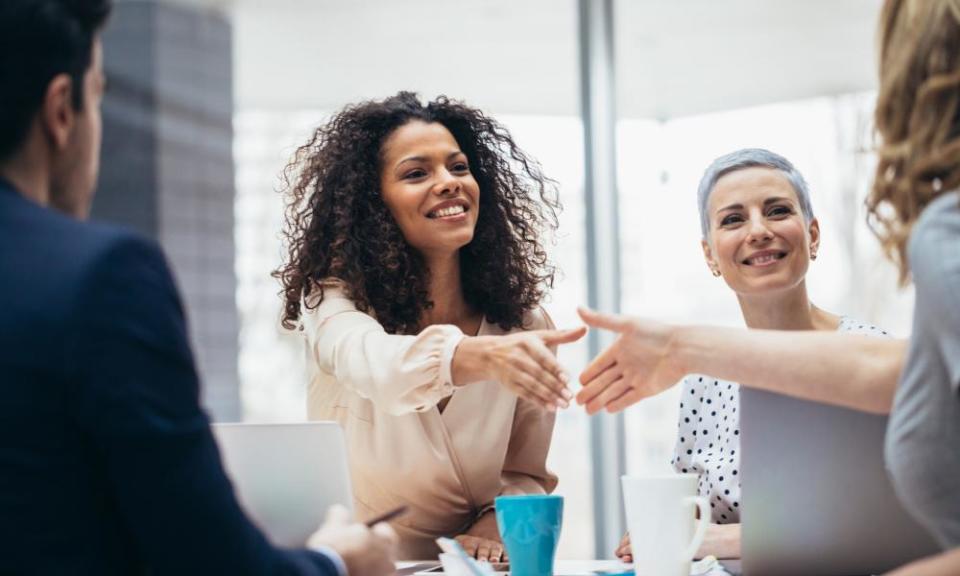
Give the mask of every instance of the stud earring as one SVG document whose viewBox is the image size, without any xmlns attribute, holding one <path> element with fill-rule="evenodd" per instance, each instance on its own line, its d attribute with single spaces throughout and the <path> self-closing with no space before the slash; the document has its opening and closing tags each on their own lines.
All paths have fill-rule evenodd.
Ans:
<svg viewBox="0 0 960 576">
<path fill-rule="evenodd" d="M 816 260 L 817 258 L 817 253 L 815 252 L 811 252 L 810 259 L 812 260 Z"/>
<path fill-rule="evenodd" d="M 717 269 L 715 268 L 711 269 L 713 277 L 719 277 L 721 276 L 721 272 Z"/>
</svg>

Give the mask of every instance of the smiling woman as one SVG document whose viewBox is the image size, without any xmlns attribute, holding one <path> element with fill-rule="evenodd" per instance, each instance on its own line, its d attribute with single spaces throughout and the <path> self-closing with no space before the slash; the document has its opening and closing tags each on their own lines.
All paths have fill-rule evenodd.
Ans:
<svg viewBox="0 0 960 576">
<path fill-rule="evenodd" d="M 759 329 L 836 331 L 883 336 L 887 333 L 869 324 L 822 310 L 809 301 L 805 277 L 820 248 L 820 226 L 813 212 L 805 179 L 787 159 L 763 149 L 744 149 L 719 157 L 708 167 L 701 180 L 698 195 L 702 232 L 701 246 L 708 268 L 736 294 L 746 326 Z M 709 498 L 713 521 L 697 556 L 740 557 L 740 473 L 739 384 L 700 373 L 683 377 L 678 437 L 672 463 L 677 472 L 699 474 L 699 494 Z M 621 558 L 631 555 L 627 537 L 616 552 Z"/>
<path fill-rule="evenodd" d="M 557 407 L 566 407 L 572 396 L 554 353 L 557 345 L 578 340 L 586 330 L 556 331 L 539 303 L 554 274 L 539 238 L 556 223 L 553 185 L 499 124 L 472 108 L 442 97 L 424 106 L 412 93 L 401 93 L 385 100 L 348 107 L 319 129 L 298 152 L 288 172 L 291 177 L 285 235 L 290 248 L 287 262 L 276 272 L 285 290 L 284 326 L 301 329 L 308 348 L 308 417 L 339 421 L 346 431 L 357 512 L 366 520 L 404 503 L 410 512 L 394 521 L 404 559 L 435 558 L 437 536 L 456 536 L 467 551 L 481 559 L 499 560 L 504 556 L 491 506 L 498 495 L 552 492 L 558 481 L 545 465 Z"/>
</svg>

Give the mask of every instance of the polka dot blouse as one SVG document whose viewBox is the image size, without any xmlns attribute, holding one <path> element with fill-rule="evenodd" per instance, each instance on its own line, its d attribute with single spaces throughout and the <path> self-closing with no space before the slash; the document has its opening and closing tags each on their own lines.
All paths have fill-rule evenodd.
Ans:
<svg viewBox="0 0 960 576">
<path fill-rule="evenodd" d="M 671 463 L 677 472 L 699 474 L 699 495 L 709 498 L 713 522 L 723 524 L 740 522 L 740 464 L 739 384 L 697 374 L 686 375 L 682 382 L 677 442 Z M 843 316 L 838 327 L 839 332 L 885 337 L 888 333 L 874 326 Z"/>
</svg>

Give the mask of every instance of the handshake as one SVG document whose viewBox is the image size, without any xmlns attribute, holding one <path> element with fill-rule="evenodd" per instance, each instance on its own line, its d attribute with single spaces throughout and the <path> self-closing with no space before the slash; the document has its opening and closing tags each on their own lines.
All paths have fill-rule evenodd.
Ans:
<svg viewBox="0 0 960 576">
<path fill-rule="evenodd" d="M 674 327 L 654 322 L 599 313 L 581 307 L 578 311 L 586 326 L 564 330 L 536 330 L 499 336 L 481 336 L 463 339 L 454 357 L 452 367 L 454 382 L 459 386 L 482 380 L 496 380 L 515 394 L 550 411 L 568 407 L 573 400 L 586 407 L 588 413 L 593 414 L 605 408 L 611 412 L 619 411 L 676 383 L 685 374 L 670 355 Z M 577 341 L 587 333 L 587 326 L 614 331 L 619 337 L 592 361 L 580 375 L 581 390 L 575 396 L 568 388 L 569 378 L 553 354 L 557 346 Z"/>
</svg>

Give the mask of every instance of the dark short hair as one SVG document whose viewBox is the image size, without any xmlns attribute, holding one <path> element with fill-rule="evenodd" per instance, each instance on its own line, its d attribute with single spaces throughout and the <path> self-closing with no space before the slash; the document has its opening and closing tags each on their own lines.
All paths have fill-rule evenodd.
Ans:
<svg viewBox="0 0 960 576">
<path fill-rule="evenodd" d="M 68 74 L 73 82 L 73 105 L 79 110 L 83 104 L 83 78 L 91 62 L 94 38 L 105 22 L 112 8 L 112 0 L 0 0 L 0 160 L 8 159 L 22 145 L 30 124 L 41 105 L 50 81 L 59 74 Z"/>
</svg>

